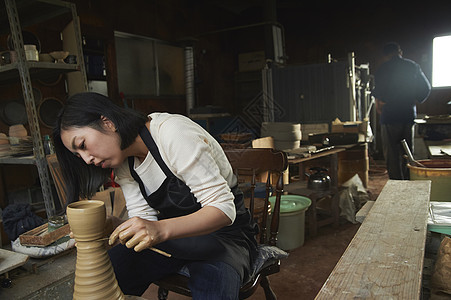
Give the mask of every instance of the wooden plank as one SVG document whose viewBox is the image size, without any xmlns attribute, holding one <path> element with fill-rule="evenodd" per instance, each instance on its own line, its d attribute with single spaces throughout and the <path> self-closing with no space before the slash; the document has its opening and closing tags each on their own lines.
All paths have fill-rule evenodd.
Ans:
<svg viewBox="0 0 451 300">
<path fill-rule="evenodd" d="M 430 194 L 431 181 L 403 181 L 389 180 L 356 234 L 315 299 L 419 299 L 420 296 L 428 213 L 428 209 Z"/>
<path fill-rule="evenodd" d="M 451 156 L 451 144 L 445 144 L 441 145 L 429 145 L 428 148 L 430 155 L 434 157 L 446 158 Z"/>
<path fill-rule="evenodd" d="M 2 274 L 20 266 L 21 266 L 26 263 L 29 257 L 30 256 L 3 249 L 0 248 L 0 274 Z"/>
<path fill-rule="evenodd" d="M 364 220 L 368 214 L 375 202 L 376 201 L 367 201 L 364 205 L 356 214 L 356 221 L 360 223 L 363 223 Z"/>
</svg>

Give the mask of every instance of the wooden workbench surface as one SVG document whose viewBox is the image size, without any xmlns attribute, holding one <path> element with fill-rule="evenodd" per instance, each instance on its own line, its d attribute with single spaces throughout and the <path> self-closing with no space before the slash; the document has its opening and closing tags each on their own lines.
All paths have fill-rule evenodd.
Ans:
<svg viewBox="0 0 451 300">
<path fill-rule="evenodd" d="M 384 188 L 356 234 L 315 299 L 419 299 L 420 295 L 427 226 L 428 209 L 430 193 L 430 181 L 403 181 L 389 180 Z"/>
<path fill-rule="evenodd" d="M 19 253 L 3 249 L 0 248 L 0 274 L 6 273 L 7 272 L 13 269 L 23 265 L 27 262 L 27 261 L 29 257 L 30 256 Z"/>
</svg>

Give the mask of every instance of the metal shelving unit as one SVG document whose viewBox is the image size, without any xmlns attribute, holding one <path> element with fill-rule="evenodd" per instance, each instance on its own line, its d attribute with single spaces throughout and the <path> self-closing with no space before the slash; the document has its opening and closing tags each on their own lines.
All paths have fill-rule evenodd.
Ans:
<svg viewBox="0 0 451 300">
<path fill-rule="evenodd" d="M 14 48 L 17 53 L 17 62 L 4 66 L 0 66 L 0 83 L 4 84 L 10 81 L 16 81 L 20 79 L 33 145 L 34 157 L 16 158 L 1 158 L 0 164 L 35 164 L 38 170 L 47 216 L 53 216 L 55 213 L 55 204 L 52 193 L 48 167 L 42 141 L 34 96 L 32 90 L 31 78 L 36 79 L 47 77 L 51 75 L 72 72 L 76 71 L 81 72 L 84 88 L 87 91 L 88 90 L 82 48 L 80 27 L 76 10 L 75 4 L 56 0 L 4 0 L 4 9 L 0 9 L 0 28 L 4 29 L 9 27 Z M 27 26 L 48 20 L 67 13 L 74 25 L 75 38 L 77 46 L 77 64 L 61 64 L 42 62 L 34 62 L 26 60 L 22 32 L 22 26 Z"/>
<path fill-rule="evenodd" d="M 51 75 L 70 72 L 76 71 L 80 71 L 79 65 L 73 64 L 59 64 L 47 62 L 41 62 L 27 61 L 26 64 L 28 65 L 29 73 L 33 79 L 38 79 L 53 76 Z M 10 80 L 17 80 L 18 76 L 18 62 L 16 62 L 0 67 L 0 82 L 4 83 Z"/>
</svg>

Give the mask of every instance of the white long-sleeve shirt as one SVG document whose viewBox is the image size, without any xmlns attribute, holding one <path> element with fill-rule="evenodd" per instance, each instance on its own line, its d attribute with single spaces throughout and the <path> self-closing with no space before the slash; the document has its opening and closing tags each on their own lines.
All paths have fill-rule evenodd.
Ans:
<svg viewBox="0 0 451 300">
<path fill-rule="evenodd" d="M 184 182 L 189 187 L 201 206 L 213 206 L 224 212 L 230 219 L 232 224 L 235 219 L 236 214 L 233 195 L 230 188 L 236 185 L 236 178 L 228 161 L 219 143 L 199 125 L 185 116 L 165 113 L 153 113 L 149 115 L 151 119 L 150 126 L 150 132 L 157 146 L 163 160 L 173 174 Z M 135 216 L 150 220 L 157 220 L 157 211 L 150 207 L 142 195 L 138 183 L 131 177 L 127 159 L 123 164 L 115 170 L 116 182 L 120 184 L 125 197 L 128 213 L 131 218 Z M 136 157 L 134 169 L 142 180 L 148 194 L 155 192 L 165 180 L 166 176 L 149 151 L 145 159 L 141 164 Z"/>
</svg>

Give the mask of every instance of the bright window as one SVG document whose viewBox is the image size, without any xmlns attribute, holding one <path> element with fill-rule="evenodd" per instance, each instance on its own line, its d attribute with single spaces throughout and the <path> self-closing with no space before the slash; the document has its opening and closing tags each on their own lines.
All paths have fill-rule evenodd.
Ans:
<svg viewBox="0 0 451 300">
<path fill-rule="evenodd" d="M 451 35 L 446 36 L 435 37 L 433 40 L 433 57 L 432 80 L 432 87 L 442 87 L 451 86 Z"/>
</svg>

